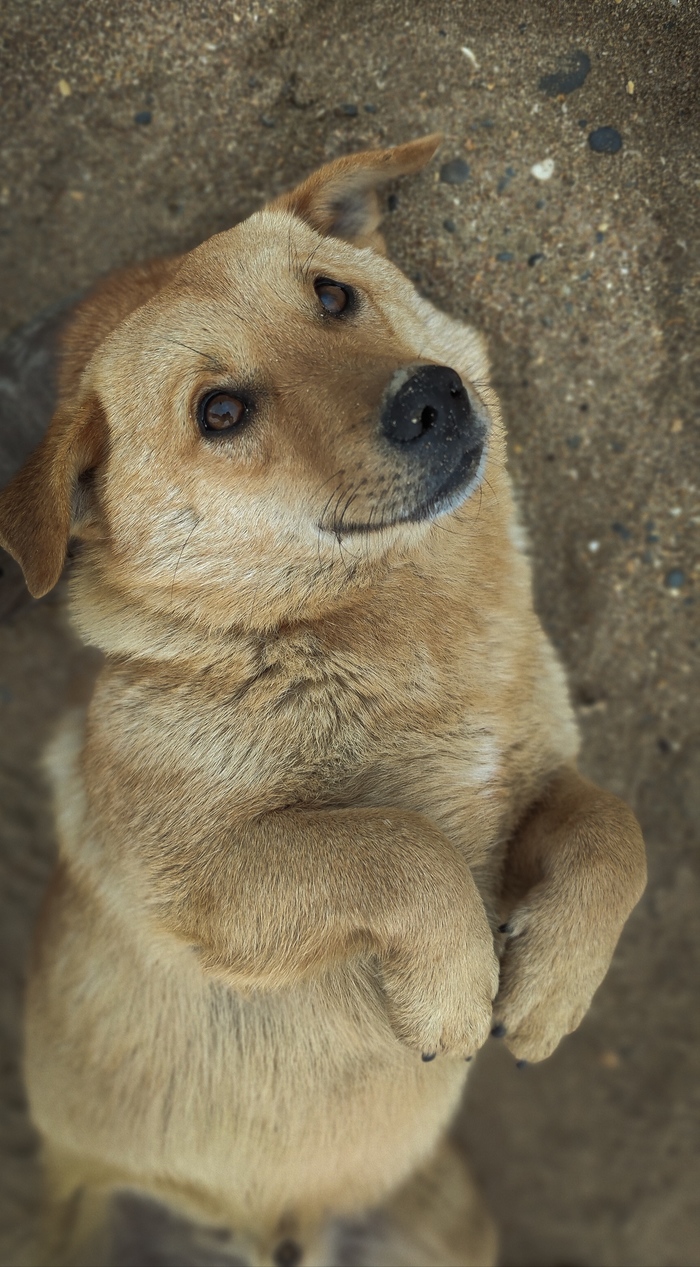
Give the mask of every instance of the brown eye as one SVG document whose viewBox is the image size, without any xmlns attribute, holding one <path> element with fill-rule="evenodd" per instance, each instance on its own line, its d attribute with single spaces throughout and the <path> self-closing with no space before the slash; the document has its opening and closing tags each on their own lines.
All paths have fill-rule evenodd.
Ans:
<svg viewBox="0 0 700 1267">
<path fill-rule="evenodd" d="M 234 395 L 224 392 L 217 392 L 205 398 L 200 407 L 200 427 L 203 432 L 211 432 L 220 433 L 232 430 L 242 422 L 246 413 L 246 403 Z"/>
<path fill-rule="evenodd" d="M 318 278 L 315 283 L 315 290 L 321 304 L 326 312 L 332 315 L 339 315 L 350 307 L 353 293 L 351 288 L 327 278 Z"/>
</svg>

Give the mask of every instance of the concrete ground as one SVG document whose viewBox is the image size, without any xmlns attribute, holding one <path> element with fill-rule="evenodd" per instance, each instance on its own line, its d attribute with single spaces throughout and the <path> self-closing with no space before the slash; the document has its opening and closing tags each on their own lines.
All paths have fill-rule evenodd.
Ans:
<svg viewBox="0 0 700 1267">
<path fill-rule="evenodd" d="M 519 1072 L 495 1039 L 480 1057 L 458 1127 L 500 1225 L 506 1267 L 685 1267 L 700 1263 L 700 1043 L 700 916 L 698 688 L 698 525 L 697 241 L 700 12 L 694 0 L 285 0 L 120 0 L 6 0 L 3 10 L 0 336 L 83 288 L 116 264 L 188 246 L 237 219 L 332 155 L 443 129 L 446 141 L 435 167 L 395 189 L 385 223 L 391 254 L 435 303 L 474 322 L 487 336 L 510 433 L 512 469 L 532 542 L 539 610 L 569 673 L 583 735 L 583 770 L 631 802 L 643 823 L 650 854 L 650 883 L 587 1020 L 547 1063 Z M 92 667 L 64 627 L 60 594 L 37 605 L 23 601 L 10 566 L 3 577 L 0 678 L 2 811 L 2 1205 L 3 1261 L 18 1263 L 35 1229 L 38 1185 L 35 1151 L 18 1078 L 18 1017 L 27 937 L 51 860 L 51 826 L 36 758 L 57 714 L 83 687 Z M 42 334 L 0 349 L 5 406 L 1 444 L 6 472 L 45 417 L 50 383 Z M 461 184 L 440 179 L 440 167 L 455 158 L 469 166 Z M 600 128 L 614 129 L 623 144 L 614 152 L 596 151 Z"/>
</svg>

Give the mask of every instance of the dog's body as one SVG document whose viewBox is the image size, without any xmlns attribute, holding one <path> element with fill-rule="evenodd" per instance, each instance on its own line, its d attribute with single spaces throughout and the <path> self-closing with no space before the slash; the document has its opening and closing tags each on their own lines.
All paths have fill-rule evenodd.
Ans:
<svg viewBox="0 0 700 1267">
<path fill-rule="evenodd" d="M 391 1202 L 400 1236 L 387 1262 L 479 1263 L 492 1255 L 487 1226 L 471 1211 L 448 1215 L 460 1162 L 436 1149 L 460 1097 L 470 1058 L 497 1022 L 518 1058 L 541 1059 L 581 1020 L 644 881 L 643 847 L 630 811 L 574 772 L 577 738 L 563 676 L 532 609 L 529 568 L 516 522 L 498 413 L 478 336 L 433 309 L 381 255 L 371 188 L 381 180 L 422 165 L 436 146 L 432 140 L 338 162 L 262 213 L 181 259 L 140 268 L 108 282 L 79 312 L 67 336 L 60 410 L 45 443 L 0 505 L 0 531 L 37 593 L 56 581 L 70 528 L 84 541 L 71 584 L 74 623 L 106 656 L 87 714 L 70 720 L 49 756 L 57 803 L 61 859 L 41 921 L 29 988 L 27 1071 L 33 1115 L 44 1137 L 56 1215 L 53 1252 L 64 1262 L 93 1251 L 105 1193 L 136 1188 L 204 1223 L 235 1230 L 245 1252 L 262 1263 L 293 1241 L 308 1262 L 329 1262 L 328 1222 Z M 209 434 L 201 417 L 212 401 L 253 418 L 231 438 Z M 398 407 L 412 383 L 434 392 L 417 425 L 423 459 Z M 470 386 L 457 423 L 442 423 L 451 408 L 441 365 Z M 453 469 L 456 453 L 465 476 L 451 501 L 436 508 L 433 482 Z"/>
</svg>

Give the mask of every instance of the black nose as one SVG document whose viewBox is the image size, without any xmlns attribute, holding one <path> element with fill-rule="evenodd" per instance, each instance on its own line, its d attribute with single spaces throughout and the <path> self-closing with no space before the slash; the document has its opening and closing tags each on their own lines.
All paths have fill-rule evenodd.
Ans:
<svg viewBox="0 0 700 1267">
<path fill-rule="evenodd" d="M 434 443 L 441 445 L 463 433 L 470 419 L 471 409 L 468 394 L 458 374 L 452 368 L 436 365 L 425 365 L 398 371 L 390 384 L 381 417 L 381 424 L 384 435 L 393 444 L 401 446 L 421 443 L 420 447 L 433 447 Z"/>
</svg>

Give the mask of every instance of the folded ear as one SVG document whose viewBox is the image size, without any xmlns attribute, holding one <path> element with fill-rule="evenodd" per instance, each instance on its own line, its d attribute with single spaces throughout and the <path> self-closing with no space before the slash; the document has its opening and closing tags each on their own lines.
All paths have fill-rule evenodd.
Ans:
<svg viewBox="0 0 700 1267">
<path fill-rule="evenodd" d="M 342 157 L 319 169 L 293 190 L 276 198 L 270 206 L 290 211 L 304 220 L 320 233 L 345 240 L 359 247 L 370 245 L 382 247 L 383 243 L 376 231 L 382 217 L 377 191 L 378 187 L 399 176 L 416 172 L 425 166 L 433 156 L 442 140 L 441 133 L 432 135 L 388 149 L 364 151 Z"/>
<path fill-rule="evenodd" d="M 91 396 L 78 406 L 62 406 L 54 416 L 42 441 L 21 470 L 0 494 L 0 544 L 20 563 L 29 590 L 34 597 L 41 597 L 57 583 L 63 569 L 72 526 L 79 479 L 98 464 L 106 449 L 106 424 L 100 404 L 95 396 Z"/>
</svg>

